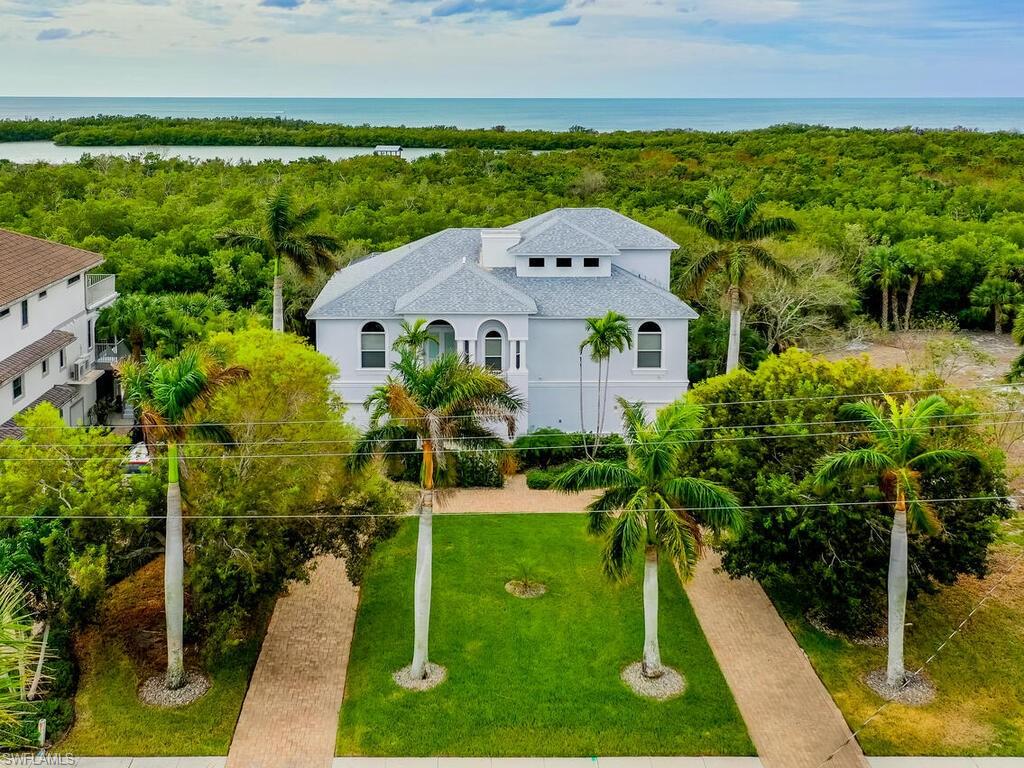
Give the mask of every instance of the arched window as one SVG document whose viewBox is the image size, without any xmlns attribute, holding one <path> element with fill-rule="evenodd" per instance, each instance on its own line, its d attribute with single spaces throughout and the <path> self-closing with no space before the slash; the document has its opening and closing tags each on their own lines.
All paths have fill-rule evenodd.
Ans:
<svg viewBox="0 0 1024 768">
<path fill-rule="evenodd" d="M 438 320 L 430 323 L 427 329 L 430 336 L 425 348 L 425 357 L 428 363 L 443 355 L 457 353 L 457 347 L 454 328 L 449 322 Z"/>
<path fill-rule="evenodd" d="M 367 323 L 362 327 L 360 337 L 361 367 L 365 369 L 381 369 L 386 367 L 386 341 L 385 330 L 381 323 L 373 321 Z"/>
<path fill-rule="evenodd" d="M 500 372 L 503 368 L 503 340 L 501 334 L 496 330 L 490 330 L 485 334 L 484 343 L 484 363 L 487 368 Z"/>
<path fill-rule="evenodd" d="M 637 336 L 637 368 L 653 368 L 660 369 L 662 365 L 662 332 L 660 327 L 657 323 L 648 321 L 640 325 Z"/>
</svg>

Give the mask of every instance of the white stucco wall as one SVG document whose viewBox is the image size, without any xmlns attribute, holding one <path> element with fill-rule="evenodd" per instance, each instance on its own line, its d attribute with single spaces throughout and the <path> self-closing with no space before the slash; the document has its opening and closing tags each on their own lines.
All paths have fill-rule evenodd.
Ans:
<svg viewBox="0 0 1024 768">
<path fill-rule="evenodd" d="M 614 257 L 615 264 L 663 288 L 668 289 L 670 277 L 670 250 L 622 250 L 618 256 Z"/>
<path fill-rule="evenodd" d="M 37 362 L 22 374 L 24 396 L 14 401 L 12 381 L 4 382 L 0 387 L 0 423 L 7 421 L 16 413 L 26 407 L 54 386 L 68 383 L 70 367 L 76 359 L 85 355 L 92 362 L 93 352 L 87 344 L 89 321 L 95 322 L 99 312 L 86 310 L 85 289 L 86 279 L 83 273 L 78 281 L 69 286 L 65 277 L 46 287 L 46 296 L 40 299 L 38 290 L 24 299 L 28 301 L 29 323 L 23 327 L 21 321 L 21 299 L 10 305 L 10 314 L 0 318 L 0 359 L 6 358 L 55 330 L 63 330 L 74 334 L 75 338 L 65 349 L 65 366 L 62 370 L 59 365 L 59 352 L 54 352 L 49 358 L 49 369 L 46 377 L 42 373 L 42 362 Z M 67 421 L 73 409 L 77 413 L 87 413 L 95 402 L 97 387 L 93 384 L 79 385 L 81 404 L 77 400 L 61 409 Z"/>
<path fill-rule="evenodd" d="M 585 334 L 584 319 L 556 319 L 509 316 L 454 315 L 441 318 L 453 325 L 458 341 L 470 340 L 470 358 L 483 363 L 483 333 L 493 327 L 505 328 L 507 334 L 504 361 L 507 378 L 528 400 L 528 410 L 519 426 L 520 432 L 547 426 L 570 431 L 580 429 L 579 345 Z M 619 430 L 619 414 L 614 402 L 617 396 L 646 403 L 652 411 L 678 398 L 687 390 L 687 321 L 678 319 L 636 318 L 631 320 L 634 337 L 633 349 L 613 356 L 610 362 L 606 430 Z M 391 348 L 400 330 L 400 320 L 378 320 L 385 328 L 387 347 L 387 368 L 366 370 L 360 367 L 359 334 L 366 320 L 317 320 L 317 348 L 335 362 L 340 372 L 333 386 L 348 407 L 348 418 L 359 426 L 367 425 L 367 416 L 361 405 L 374 386 L 384 381 L 397 355 Z M 662 368 L 652 369 L 637 368 L 635 333 L 645 320 L 653 320 L 662 327 Z M 595 428 L 596 398 L 596 364 L 584 358 L 584 418 L 587 429 Z M 516 339 L 520 342 L 522 365 L 517 372 L 513 359 Z"/>
</svg>

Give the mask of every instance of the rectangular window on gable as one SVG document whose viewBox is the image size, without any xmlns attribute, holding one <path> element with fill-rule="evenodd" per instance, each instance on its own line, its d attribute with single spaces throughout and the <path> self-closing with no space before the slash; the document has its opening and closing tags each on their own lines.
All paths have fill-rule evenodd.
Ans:
<svg viewBox="0 0 1024 768">
<path fill-rule="evenodd" d="M 43 290 L 39 292 L 38 296 L 39 300 L 45 299 L 46 298 L 48 293 L 47 290 Z"/>
<path fill-rule="evenodd" d="M 27 326 L 29 321 L 29 308 L 27 299 L 21 302 L 21 323 L 22 327 Z"/>
<path fill-rule="evenodd" d="M 572 268 L 572 261 L 573 261 L 571 257 L 556 257 L 556 266 L 559 268 Z"/>
<path fill-rule="evenodd" d="M 529 267 L 534 268 L 543 268 L 545 265 L 545 259 L 542 257 L 530 257 L 528 260 Z"/>
<path fill-rule="evenodd" d="M 0 318 L 2 318 L 7 317 L 10 313 L 10 308 L 8 307 L 4 307 L 6 308 L 0 309 Z"/>
<path fill-rule="evenodd" d="M 597 257 L 584 257 L 583 262 L 583 266 L 586 268 L 596 268 L 600 266 L 600 259 Z"/>
<path fill-rule="evenodd" d="M 47 376 L 49 372 L 49 358 L 44 358 L 41 363 L 41 373 L 43 377 Z"/>
<path fill-rule="evenodd" d="M 79 282 L 81 278 L 81 275 L 74 275 L 67 280 L 67 285 L 70 286 L 74 284 Z"/>
<path fill-rule="evenodd" d="M 17 401 L 24 396 L 24 384 L 22 376 L 16 376 L 12 382 L 12 388 L 13 400 Z"/>
</svg>

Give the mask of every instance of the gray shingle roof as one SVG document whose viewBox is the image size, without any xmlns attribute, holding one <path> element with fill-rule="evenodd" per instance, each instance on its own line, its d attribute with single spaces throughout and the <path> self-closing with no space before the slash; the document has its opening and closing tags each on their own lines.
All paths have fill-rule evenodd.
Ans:
<svg viewBox="0 0 1024 768">
<path fill-rule="evenodd" d="M 614 256 L 619 254 L 619 249 L 609 243 L 594 236 L 568 221 L 557 217 L 553 217 L 531 230 L 520 243 L 508 249 L 508 253 L 519 256 Z"/>
<path fill-rule="evenodd" d="M 395 312 L 399 314 L 467 313 L 478 314 L 532 314 L 537 312 L 537 306 L 533 299 L 474 264 L 457 262 L 441 272 L 427 282 L 398 298 L 395 304 Z"/>
<path fill-rule="evenodd" d="M 399 316 L 451 313 L 494 314 L 529 314 L 538 316 L 576 318 L 592 316 L 614 310 L 631 317 L 692 319 L 698 315 L 687 305 L 671 293 L 613 265 L 610 277 L 518 277 L 514 268 L 483 269 L 478 265 L 481 243 L 481 229 L 448 229 L 388 252 L 368 257 L 337 272 L 327 283 L 308 313 L 309 319 L 380 319 Z M 588 248 L 580 252 L 562 250 L 567 255 L 594 255 L 617 253 L 617 248 L 674 248 L 676 244 L 649 228 L 606 209 L 559 209 L 551 213 L 584 212 L 571 221 L 537 217 L 524 223 L 540 247 Z M 602 231 L 596 235 L 583 224 L 597 224 Z M 607 239 L 606 234 L 614 235 L 619 242 Z M 611 249 L 595 253 L 594 248 Z"/>
<path fill-rule="evenodd" d="M 608 208 L 557 208 L 509 226 L 523 232 L 525 242 L 543 225 L 553 219 L 558 219 L 570 223 L 619 249 L 675 249 L 679 245 L 658 231 Z"/>
<path fill-rule="evenodd" d="M 514 268 L 493 269 L 492 273 L 512 286 L 531 295 L 537 304 L 537 315 L 547 317 L 580 318 L 602 315 L 612 309 L 629 317 L 694 319 L 698 316 L 691 308 L 671 293 L 638 277 L 629 271 L 613 265 L 610 277 L 519 277 Z"/>
</svg>

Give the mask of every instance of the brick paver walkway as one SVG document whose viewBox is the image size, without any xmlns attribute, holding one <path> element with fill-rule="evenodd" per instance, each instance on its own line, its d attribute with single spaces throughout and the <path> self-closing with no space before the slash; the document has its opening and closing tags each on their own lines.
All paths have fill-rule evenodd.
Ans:
<svg viewBox="0 0 1024 768">
<path fill-rule="evenodd" d="M 695 612 L 747 725 L 750 735 L 765 768 L 815 768 L 851 734 L 847 724 L 802 651 L 760 586 L 750 579 L 733 580 L 719 570 L 720 558 L 708 551 L 687 591 Z M 829 762 L 829 768 L 868 768 L 857 742 L 851 742 Z"/>
<path fill-rule="evenodd" d="M 308 584 L 292 584 L 289 594 L 277 602 L 241 712 L 227 759 L 227 768 L 330 768 L 334 756 L 339 712 L 345 685 L 346 671 L 358 600 L 358 591 L 346 578 L 343 561 L 330 557 L 320 558 Z"/>
</svg>

